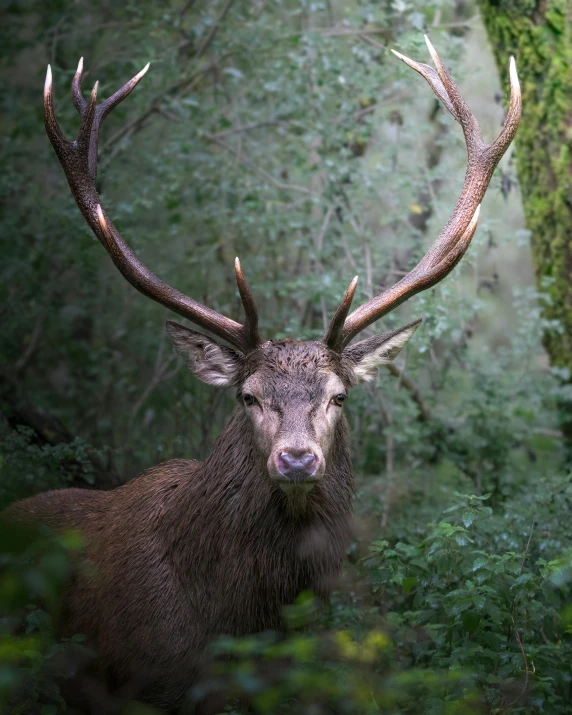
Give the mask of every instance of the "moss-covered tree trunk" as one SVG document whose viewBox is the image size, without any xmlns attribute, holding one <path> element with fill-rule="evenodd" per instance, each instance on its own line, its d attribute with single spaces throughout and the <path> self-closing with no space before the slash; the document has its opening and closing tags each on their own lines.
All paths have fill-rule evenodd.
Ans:
<svg viewBox="0 0 572 715">
<path fill-rule="evenodd" d="M 544 314 L 549 319 L 558 321 L 561 330 L 546 330 L 545 345 L 553 365 L 568 370 L 572 376 L 572 0 L 478 0 L 485 26 L 503 79 L 508 78 L 507 68 L 510 54 L 515 56 L 523 94 L 523 116 L 516 140 L 516 161 L 527 226 L 530 230 L 538 286 L 551 297 Z M 567 435 L 572 439 L 572 408 L 565 419 Z"/>
</svg>

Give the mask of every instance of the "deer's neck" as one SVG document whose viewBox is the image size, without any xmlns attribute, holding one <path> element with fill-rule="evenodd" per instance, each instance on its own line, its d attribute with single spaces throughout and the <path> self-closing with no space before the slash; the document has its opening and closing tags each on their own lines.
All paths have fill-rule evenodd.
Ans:
<svg viewBox="0 0 572 715">
<path fill-rule="evenodd" d="M 349 538 L 351 506 L 353 486 L 347 424 L 343 419 L 339 423 L 324 475 L 308 495 L 305 503 L 296 506 L 289 503 L 288 498 L 270 479 L 265 460 L 260 454 L 255 444 L 251 425 L 242 412 L 237 410 L 216 442 L 212 453 L 198 468 L 189 481 L 185 496 L 179 495 L 179 514 L 176 522 L 187 536 L 200 529 L 200 540 L 209 544 L 210 554 L 214 553 L 217 543 L 227 550 L 229 543 L 241 548 L 266 550 L 270 546 L 278 550 L 288 548 L 306 537 L 305 531 L 321 532 L 334 550 L 344 552 Z"/>
<path fill-rule="evenodd" d="M 235 413 L 229 424 L 220 436 L 210 457 L 195 470 L 183 487 L 176 490 L 163 534 L 173 567 L 191 602 L 204 603 L 203 613 L 212 632 L 237 634 L 281 627 L 282 606 L 293 602 L 300 593 L 308 590 L 325 600 L 335 585 L 350 538 L 351 499 L 353 487 L 346 423 L 339 425 L 332 453 L 328 456 L 326 472 L 309 494 L 307 504 L 297 511 L 289 508 L 286 495 L 270 481 L 265 463 L 255 446 L 251 429 L 242 415 Z M 204 602 L 204 592 L 217 596 Z"/>
</svg>

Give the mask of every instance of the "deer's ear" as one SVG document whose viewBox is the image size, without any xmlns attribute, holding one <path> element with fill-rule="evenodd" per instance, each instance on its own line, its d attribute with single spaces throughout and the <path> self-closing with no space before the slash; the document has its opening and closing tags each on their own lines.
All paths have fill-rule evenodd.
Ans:
<svg viewBox="0 0 572 715">
<path fill-rule="evenodd" d="M 200 380 L 210 385 L 224 387 L 236 384 L 242 361 L 242 356 L 237 352 L 225 346 L 219 344 L 213 340 L 196 331 L 192 330 L 173 321 L 166 321 L 166 328 L 175 348 L 176 352 L 185 357 L 189 368 Z"/>
<path fill-rule="evenodd" d="M 342 352 L 342 358 L 350 375 L 353 384 L 369 381 L 376 375 L 378 368 L 392 361 L 404 347 L 420 324 L 421 319 L 402 328 L 366 339 L 348 347 Z"/>
</svg>

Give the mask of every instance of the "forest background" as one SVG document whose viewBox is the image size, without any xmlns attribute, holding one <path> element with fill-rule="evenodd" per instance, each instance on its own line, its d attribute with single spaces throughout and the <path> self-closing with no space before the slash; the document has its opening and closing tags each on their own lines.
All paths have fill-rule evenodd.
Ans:
<svg viewBox="0 0 572 715">
<path fill-rule="evenodd" d="M 424 322 L 402 358 L 374 384 L 353 391 L 348 407 L 357 480 L 356 531 L 342 582 L 326 614 L 304 593 L 288 615 L 292 632 L 219 642 L 216 652 L 233 657 L 209 685 L 263 713 L 567 713 L 572 701 L 572 537 L 571 508 L 572 228 L 572 10 L 567 0 L 403 0 L 381 1 L 230 0 L 114 3 L 16 0 L 2 6 L 0 295 L 0 505 L 40 491 L 67 486 L 108 489 L 123 483 L 153 464 L 173 457 L 204 458 L 232 411 L 234 397 L 193 380 L 171 349 L 163 327 L 168 312 L 137 293 L 122 279 L 81 219 L 43 128 L 41 97 L 46 63 L 53 65 L 57 116 L 68 138 L 79 128 L 69 89 L 80 56 L 85 57 L 84 91 L 98 79 L 103 98 L 151 61 L 151 69 L 137 90 L 107 120 L 100 146 L 99 188 L 110 216 L 145 263 L 171 284 L 218 311 L 241 319 L 232 261 L 238 254 L 261 307 L 261 332 L 269 337 L 319 337 L 352 276 L 360 275 L 357 302 L 395 281 L 415 264 L 448 218 L 462 184 L 466 156 L 460 129 L 438 104 L 425 82 L 391 55 L 390 48 L 427 63 L 423 32 L 428 32 L 490 140 L 498 133 L 506 107 L 509 55 L 515 55 L 523 90 L 523 117 L 517 140 L 493 177 L 469 254 L 443 284 L 416 297 L 383 321 L 383 331 L 422 316 Z M 19 541 L 3 530 L 0 537 L 0 705 L 2 712 L 54 714 L 65 710 L 59 691 L 62 652 L 82 648 L 80 633 L 72 643 L 55 641 L 60 590 L 69 575 L 69 555 L 81 546 L 74 534 Z M 132 701 L 123 713 L 156 712 Z"/>
</svg>

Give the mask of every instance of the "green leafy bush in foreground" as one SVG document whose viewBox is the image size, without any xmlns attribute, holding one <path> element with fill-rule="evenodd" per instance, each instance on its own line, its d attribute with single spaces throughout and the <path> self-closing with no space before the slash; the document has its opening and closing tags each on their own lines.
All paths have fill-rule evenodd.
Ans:
<svg viewBox="0 0 572 715">
<path fill-rule="evenodd" d="M 56 640 L 54 633 L 61 605 L 61 593 L 72 572 L 72 557 L 81 547 L 81 539 L 76 532 L 54 533 L 46 527 L 28 528 L 0 521 L 0 713 L 30 713 L 42 715 L 55 715 L 66 710 L 66 705 L 60 693 L 60 683 L 72 674 L 80 656 L 89 657 L 89 653 L 82 646 L 83 637 L 79 634 L 70 640 Z"/>
<path fill-rule="evenodd" d="M 247 702 L 256 713 L 427 713 L 511 712 L 563 714 L 569 712 L 572 677 L 572 548 L 561 546 L 570 543 L 569 504 L 572 497 L 572 478 L 538 484 L 534 498 L 529 494 L 506 504 L 501 514 L 487 506 L 487 496 L 456 495 L 455 504 L 444 511 L 441 521 L 427 526 L 422 539 L 373 541 L 367 556 L 356 563 L 356 588 L 343 588 L 325 614 L 308 593 L 284 613 L 290 625 L 289 634 L 266 633 L 244 638 L 225 638 L 212 645 L 213 665 L 211 679 L 192 690 L 193 701 L 215 691 L 236 702 Z M 6 712 L 51 715 L 66 711 L 58 684 L 73 672 L 69 664 L 88 654 L 81 644 L 81 634 L 70 642 L 57 642 L 53 632 L 61 590 L 70 574 L 73 553 L 82 545 L 75 535 L 13 531 L 4 524 L 1 534 L 0 620 L 0 700 Z M 148 712 L 148 707 L 133 701 L 126 712 Z M 408 533 L 399 518 L 393 527 L 396 533 Z"/>
<path fill-rule="evenodd" d="M 370 582 L 372 599 L 363 595 L 346 604 L 341 598 L 326 619 L 306 632 L 297 632 L 284 640 L 275 634 L 220 641 L 215 651 L 229 659 L 210 686 L 248 700 L 257 712 L 328 713 L 459 713 L 476 712 L 569 713 L 572 676 L 572 611 L 570 592 L 572 577 L 572 548 L 560 549 L 554 542 L 571 543 L 567 514 L 572 491 L 570 478 L 559 483 L 542 484 L 536 494 L 536 514 L 529 518 L 525 501 L 507 505 L 503 514 L 495 514 L 486 504 L 488 496 L 456 495 L 456 503 L 444 512 L 442 520 L 427 527 L 425 538 L 418 542 L 373 541 L 369 555 L 359 563 L 360 576 Z M 311 618 L 313 601 L 302 599 L 292 614 L 294 626 Z M 508 533 L 522 536 L 519 543 L 506 543 Z M 527 530 L 518 529 L 524 518 L 528 519 Z"/>
</svg>

